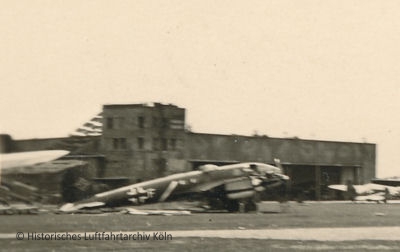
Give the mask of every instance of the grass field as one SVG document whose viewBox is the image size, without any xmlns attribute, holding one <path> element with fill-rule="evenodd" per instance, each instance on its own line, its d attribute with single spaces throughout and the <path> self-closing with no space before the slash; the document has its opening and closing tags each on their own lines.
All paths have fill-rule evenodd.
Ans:
<svg viewBox="0 0 400 252">
<path fill-rule="evenodd" d="M 238 214 L 216 213 L 208 213 L 194 214 L 187 216 L 139 216 L 116 213 L 98 214 L 56 214 L 22 215 L 0 216 L 0 233 L 31 232 L 67 232 L 139 231 L 186 230 L 227 229 L 277 229 L 281 228 L 344 227 L 393 226 L 400 226 L 400 204 L 372 204 L 314 203 L 304 204 L 290 203 L 284 212 Z M 179 238 L 168 241 L 31 241 L 11 239 L 0 239 L 0 247 L 9 251 L 41 251 L 45 248 L 58 251 L 92 250 L 109 251 L 121 251 L 135 249 L 142 251 L 150 250 L 173 251 L 187 250 L 196 251 L 207 251 L 211 248 L 216 251 L 300 251 L 396 251 L 400 250 L 400 233 L 398 241 L 370 241 L 342 242 L 293 241 L 275 240 L 235 239 L 203 238 Z M 272 205 L 275 211 L 277 205 Z"/>
<path fill-rule="evenodd" d="M 303 204 L 291 203 L 286 212 L 237 214 L 219 213 L 208 213 L 194 214 L 187 216 L 139 216 L 116 213 L 96 214 L 50 214 L 28 215 L 0 215 L 0 233 L 24 231 L 24 232 L 87 231 L 120 230 L 124 231 L 137 230 L 181 230 L 204 229 L 236 229 L 240 227 L 251 229 L 299 227 L 341 227 L 364 226 L 400 226 L 400 204 L 363 204 L 319 203 Z"/>
</svg>

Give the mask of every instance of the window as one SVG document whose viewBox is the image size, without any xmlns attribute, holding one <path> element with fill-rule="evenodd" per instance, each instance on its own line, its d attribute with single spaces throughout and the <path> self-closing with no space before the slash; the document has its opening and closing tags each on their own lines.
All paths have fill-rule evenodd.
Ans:
<svg viewBox="0 0 400 252">
<path fill-rule="evenodd" d="M 154 116 L 152 119 L 152 124 L 153 128 L 157 128 L 158 126 L 158 118 Z"/>
<path fill-rule="evenodd" d="M 127 142 L 126 138 L 113 138 L 113 139 L 112 143 L 113 147 L 114 150 L 127 149 Z"/>
<path fill-rule="evenodd" d="M 140 149 L 144 149 L 144 138 L 143 137 L 139 137 L 137 138 L 138 144 L 138 148 Z"/>
<path fill-rule="evenodd" d="M 108 117 L 107 120 L 107 129 L 113 129 L 113 118 L 112 117 Z"/>
<path fill-rule="evenodd" d="M 155 150 L 159 150 L 159 139 L 157 138 L 153 138 L 152 143 L 152 149 Z"/>
<path fill-rule="evenodd" d="M 121 117 L 108 117 L 106 121 L 106 128 L 109 129 L 120 129 L 124 128 L 125 120 L 125 118 Z"/>
<path fill-rule="evenodd" d="M 175 139 L 171 139 L 170 141 L 170 145 L 172 150 L 176 150 L 177 144 L 177 140 Z"/>
<path fill-rule="evenodd" d="M 155 167 L 158 174 L 158 175 L 162 175 L 166 172 L 167 166 L 167 164 L 166 159 L 160 158 L 158 159 L 153 159 L 153 166 Z"/>
<path fill-rule="evenodd" d="M 113 138 L 113 149 L 119 149 L 119 139 L 117 138 Z"/>
<path fill-rule="evenodd" d="M 145 120 L 145 119 L 143 116 L 139 116 L 138 119 L 138 127 L 140 128 L 144 128 Z"/>
<path fill-rule="evenodd" d="M 166 118 L 162 118 L 161 121 L 161 128 L 168 128 L 169 122 L 170 121 Z"/>
</svg>

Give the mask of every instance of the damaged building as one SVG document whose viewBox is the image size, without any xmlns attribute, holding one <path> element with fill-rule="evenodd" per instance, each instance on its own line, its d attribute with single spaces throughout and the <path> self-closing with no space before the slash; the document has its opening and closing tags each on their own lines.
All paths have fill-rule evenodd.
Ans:
<svg viewBox="0 0 400 252">
<path fill-rule="evenodd" d="M 274 164 L 274 158 L 280 159 L 285 173 L 291 178 L 290 187 L 292 192 L 291 196 L 295 197 L 300 192 L 308 199 L 322 200 L 331 198 L 326 185 L 340 183 L 344 184 L 349 180 L 357 184 L 368 182 L 375 177 L 376 144 L 332 141 L 307 140 L 296 138 L 276 138 L 264 136 L 249 136 L 194 133 L 185 128 L 185 109 L 171 104 L 153 104 L 112 104 L 103 106 L 103 111 L 77 130 L 73 136 L 66 138 L 52 139 L 8 140 L 7 147 L 1 147 L 10 151 L 22 151 L 48 149 L 66 149 L 71 151 L 71 155 L 66 158 L 88 162 L 92 170 L 92 179 L 107 184 L 119 182 L 125 184 L 150 179 L 175 173 L 196 170 L 201 165 L 210 163 L 219 165 L 250 161 Z"/>
</svg>

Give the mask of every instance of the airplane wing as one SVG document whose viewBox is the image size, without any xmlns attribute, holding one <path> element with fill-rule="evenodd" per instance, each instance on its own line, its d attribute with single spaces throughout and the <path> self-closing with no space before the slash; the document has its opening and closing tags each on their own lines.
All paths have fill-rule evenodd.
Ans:
<svg viewBox="0 0 400 252">
<path fill-rule="evenodd" d="M 386 200 L 385 199 L 385 195 L 384 197 L 383 193 L 377 193 L 375 194 L 368 195 L 362 196 L 356 196 L 355 199 L 357 201 L 373 201 L 377 202 Z"/>
<path fill-rule="evenodd" d="M 379 184 L 369 183 L 362 185 L 353 185 L 354 198 L 353 199 L 357 201 L 375 201 L 377 202 L 387 200 L 388 197 L 395 197 L 400 196 L 400 187 L 396 187 L 381 185 Z M 345 192 L 349 192 L 348 185 L 329 185 L 328 188 Z"/>
<path fill-rule="evenodd" d="M 18 167 L 28 166 L 51 161 L 59 158 L 68 154 L 70 152 L 63 150 L 47 150 L 43 151 L 39 151 L 25 152 L 14 153 L 0 154 L 0 169 L 10 169 Z"/>
<path fill-rule="evenodd" d="M 173 216 L 182 216 L 191 215 L 191 213 L 190 211 L 182 210 L 139 210 L 132 208 L 127 208 L 126 210 L 128 214 L 133 215 L 154 215 Z"/>
<path fill-rule="evenodd" d="M 352 185 L 352 187 L 354 187 L 355 192 L 360 195 L 365 194 L 372 194 L 376 192 L 380 192 L 385 190 L 385 186 L 374 184 L 368 183 L 370 184 L 358 185 Z M 336 184 L 334 185 L 329 185 L 328 188 L 335 190 L 341 191 L 345 192 L 348 191 L 348 185 L 340 184 Z"/>
<path fill-rule="evenodd" d="M 362 185 L 358 185 L 354 186 L 356 189 L 357 193 L 362 194 L 366 194 L 370 193 L 381 192 L 385 191 L 385 190 L 388 186 L 381 185 L 377 184 L 369 183 L 368 184 Z"/>
<path fill-rule="evenodd" d="M 347 185 L 337 184 L 333 185 L 329 185 L 328 188 L 335 190 L 346 192 L 347 190 Z"/>
<path fill-rule="evenodd" d="M 105 203 L 103 202 L 85 202 L 87 203 L 75 204 L 71 203 L 67 203 L 62 206 L 61 206 L 60 210 L 64 212 L 73 211 L 75 211 L 84 208 L 100 207 L 105 205 Z"/>
</svg>

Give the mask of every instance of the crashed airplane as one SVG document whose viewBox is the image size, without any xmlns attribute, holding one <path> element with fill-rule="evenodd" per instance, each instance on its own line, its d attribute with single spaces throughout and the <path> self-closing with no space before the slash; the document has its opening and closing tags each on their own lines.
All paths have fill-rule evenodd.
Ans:
<svg viewBox="0 0 400 252">
<path fill-rule="evenodd" d="M 41 195 L 38 194 L 38 188 L 26 184 L 14 179 L 10 179 L 2 180 L 2 176 L 6 173 L 8 174 L 12 173 L 17 174 L 22 170 L 26 168 L 35 172 L 34 165 L 45 163 L 58 159 L 68 154 L 70 151 L 62 150 L 45 150 L 41 151 L 20 152 L 12 153 L 0 153 L 0 214 L 5 213 L 11 214 L 15 212 L 21 213 L 35 211 L 36 207 L 32 205 Z M 15 204 L 15 202 L 24 202 L 24 204 Z"/>
<path fill-rule="evenodd" d="M 329 185 L 328 187 L 330 189 L 347 193 L 347 197 L 354 201 L 371 201 L 379 203 L 380 202 L 385 202 L 389 199 L 394 198 L 400 198 L 400 187 L 396 187 L 383 185 L 372 183 L 365 184 L 361 185 L 354 185 L 349 181 L 346 186 L 345 184 Z"/>
<path fill-rule="evenodd" d="M 200 197 L 207 200 L 211 207 L 216 207 L 223 208 L 231 212 L 239 211 L 251 211 L 256 210 L 256 198 L 259 193 L 271 188 L 276 188 L 285 184 L 289 177 L 283 174 L 281 168 L 266 164 L 260 163 L 239 163 L 237 164 L 218 166 L 209 164 L 201 166 L 199 170 L 176 174 L 130 185 L 97 194 L 89 198 L 77 202 L 64 204 L 60 209 L 63 212 L 73 212 L 81 209 L 107 206 L 130 205 L 135 205 L 178 200 L 188 198 L 192 199 L 198 197 Z M 275 160 L 279 166 L 279 160 Z"/>
</svg>

